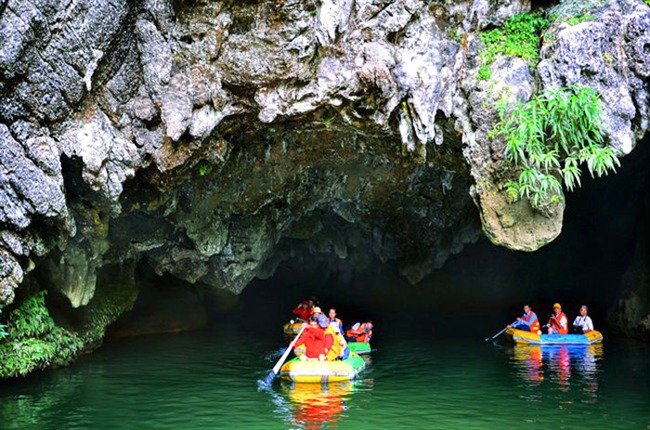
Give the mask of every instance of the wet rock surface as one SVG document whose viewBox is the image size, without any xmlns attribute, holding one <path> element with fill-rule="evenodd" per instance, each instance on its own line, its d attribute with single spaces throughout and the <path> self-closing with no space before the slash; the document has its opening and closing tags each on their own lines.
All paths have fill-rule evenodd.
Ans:
<svg viewBox="0 0 650 430">
<path fill-rule="evenodd" d="M 482 44 L 476 31 L 500 25 L 514 14 L 531 10 L 529 1 L 426 2 L 415 0 L 352 0 L 240 2 L 174 1 L 8 0 L 0 3 L 0 303 L 9 304 L 26 273 L 36 268 L 76 307 L 91 303 L 99 269 L 136 260 L 201 287 L 239 292 L 254 278 L 269 276 L 285 260 L 308 262 L 334 254 L 363 267 L 372 259 L 397 260 L 402 273 L 414 283 L 444 263 L 445 259 L 479 237 L 481 219 L 486 235 L 494 242 L 513 249 L 536 250 L 560 233 L 564 207 L 541 213 L 522 200 L 519 211 L 506 206 L 497 183 L 504 143 L 486 137 L 497 118 L 495 103 L 507 87 L 512 105 L 543 89 L 574 85 L 593 85 L 605 102 L 605 125 L 608 143 L 626 155 L 649 126 L 650 8 L 641 1 L 563 2 L 558 13 L 590 14 L 593 18 L 577 25 L 555 22 L 543 40 L 540 63 L 535 70 L 521 59 L 500 57 L 491 66 L 493 77 L 488 81 L 477 80 Z"/>
</svg>

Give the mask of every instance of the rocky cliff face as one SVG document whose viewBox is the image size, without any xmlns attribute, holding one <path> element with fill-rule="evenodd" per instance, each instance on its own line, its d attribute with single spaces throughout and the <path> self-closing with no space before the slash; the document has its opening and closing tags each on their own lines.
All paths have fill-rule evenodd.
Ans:
<svg viewBox="0 0 650 430">
<path fill-rule="evenodd" d="M 480 235 L 480 227 L 494 243 L 518 250 L 536 250 L 560 234 L 564 207 L 562 201 L 550 210 L 533 209 L 526 199 L 510 205 L 499 183 L 504 142 L 486 137 L 498 118 L 495 102 L 506 94 L 510 106 L 544 89 L 578 85 L 596 88 L 604 103 L 604 129 L 607 143 L 621 155 L 628 154 L 649 126 L 650 7 L 641 0 L 567 1 L 553 7 L 552 24 L 540 40 L 540 64 L 502 55 L 489 65 L 491 79 L 478 78 L 484 46 L 478 33 L 535 6 L 524 0 L 473 1 L 369 0 L 186 1 L 148 0 L 1 0 L 0 11 L 0 304 L 10 304 L 26 273 L 34 270 L 45 287 L 62 292 L 75 308 L 88 304 L 99 286 L 96 273 L 104 266 L 144 261 L 156 270 L 208 288 L 240 292 L 253 278 L 269 276 L 285 259 L 308 262 L 333 253 L 362 267 L 371 259 L 398 260 L 402 273 L 415 283 Z"/>
</svg>

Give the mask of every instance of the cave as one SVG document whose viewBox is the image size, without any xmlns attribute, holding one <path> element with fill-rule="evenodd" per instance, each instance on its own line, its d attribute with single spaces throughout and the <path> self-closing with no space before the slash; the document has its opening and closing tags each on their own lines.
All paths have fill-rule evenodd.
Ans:
<svg viewBox="0 0 650 430">
<path fill-rule="evenodd" d="M 220 0 L 0 0 L 0 428 L 26 430 L 70 428 L 417 428 L 646 428 L 648 424 L 650 247 L 650 8 L 648 0 L 442 0 Z M 371 320 L 375 327 L 346 340 L 324 315 L 301 314 L 308 324 L 287 324 L 298 301 L 315 296 L 323 310 L 335 307 L 344 327 Z M 543 333 L 530 312 L 522 316 L 531 328 L 509 326 L 528 304 L 542 325 L 553 311 L 555 334 Z M 581 328 L 568 326 L 585 304 L 596 328 L 583 316 Z"/>
<path fill-rule="evenodd" d="M 338 256 L 331 245 L 329 254 L 321 249 L 311 255 L 309 240 L 295 240 L 278 245 L 292 248 L 290 255 L 301 254 L 302 258 L 285 260 L 266 279 L 254 279 L 239 296 L 226 292 L 218 292 L 171 277 L 159 277 L 143 261 L 138 276 L 143 283 L 141 295 L 132 311 L 108 329 L 108 338 L 151 331 L 173 331 L 234 321 L 272 336 L 279 336 L 278 328 L 292 316 L 290 310 L 301 300 L 314 296 L 326 307 L 336 307 L 341 318 L 347 316 L 355 321 L 373 320 L 388 337 L 395 336 L 407 327 L 426 330 L 441 336 L 446 334 L 476 336 L 476 327 L 496 327 L 517 316 L 523 304 L 529 303 L 544 320 L 551 314 L 551 303 L 560 302 L 572 319 L 581 305 L 587 304 L 591 315 L 601 331 L 614 335 L 622 331 L 619 300 L 626 301 L 629 288 L 648 293 L 642 277 L 626 279 L 626 273 L 637 267 L 647 269 L 650 262 L 648 252 L 650 208 L 650 146 L 647 139 L 640 141 L 634 152 L 623 159 L 618 173 L 595 179 L 585 176 L 582 188 L 567 194 L 567 206 L 562 234 L 557 240 L 535 253 L 518 252 L 495 246 L 484 237 L 448 258 L 443 266 L 414 284 L 401 274 L 395 260 L 383 262 L 371 255 Z M 345 220 L 323 213 L 324 229 L 344 229 Z M 631 331 L 632 336 L 644 337 L 644 333 Z M 175 315 L 180 319 L 176 322 L 170 321 Z"/>
</svg>

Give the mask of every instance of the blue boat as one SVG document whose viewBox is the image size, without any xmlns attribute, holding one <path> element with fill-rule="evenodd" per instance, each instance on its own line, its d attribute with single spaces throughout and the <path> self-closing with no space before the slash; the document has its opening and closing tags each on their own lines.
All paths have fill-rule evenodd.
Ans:
<svg viewBox="0 0 650 430">
<path fill-rule="evenodd" d="M 603 335 L 598 331 L 594 330 L 584 334 L 541 334 L 533 333 L 512 328 L 508 328 L 505 333 L 507 335 L 511 337 L 514 342 L 519 344 L 542 345 L 587 345 L 603 341 Z"/>
</svg>

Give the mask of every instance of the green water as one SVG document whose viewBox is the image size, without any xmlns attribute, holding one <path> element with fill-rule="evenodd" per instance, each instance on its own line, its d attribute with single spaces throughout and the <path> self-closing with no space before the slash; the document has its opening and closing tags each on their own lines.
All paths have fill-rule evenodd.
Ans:
<svg viewBox="0 0 650 430">
<path fill-rule="evenodd" d="M 273 429 L 306 428 L 377 429 L 482 429 L 504 428 L 603 429 L 648 429 L 650 424 L 650 350 L 644 344 L 606 342 L 602 348 L 554 349 L 517 348 L 483 343 L 483 335 L 462 340 L 421 338 L 377 340 L 377 347 L 360 379 L 352 383 L 327 386 L 299 386 L 277 381 L 270 390 L 259 389 L 258 383 L 279 356 L 279 339 L 250 333 L 234 326 L 219 326 L 210 331 L 134 338 L 110 342 L 92 355 L 83 357 L 71 367 L 0 385 L 0 429 Z"/>
</svg>

